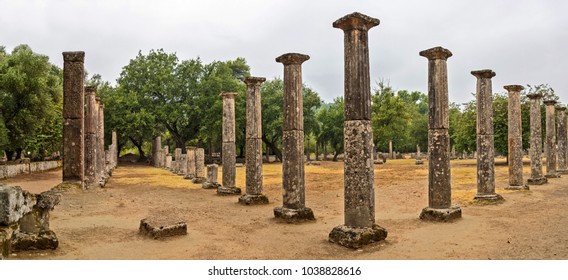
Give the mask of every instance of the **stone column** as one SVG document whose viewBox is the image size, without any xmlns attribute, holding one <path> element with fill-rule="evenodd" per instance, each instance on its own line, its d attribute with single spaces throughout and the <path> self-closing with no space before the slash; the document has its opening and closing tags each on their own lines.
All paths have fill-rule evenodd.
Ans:
<svg viewBox="0 0 568 280">
<path fill-rule="evenodd" d="M 247 87 L 246 104 L 246 152 L 245 156 L 246 164 L 246 193 L 239 198 L 239 203 L 245 205 L 268 204 L 268 198 L 262 194 L 263 187 L 262 160 L 262 128 L 261 99 L 260 90 L 262 82 L 266 80 L 264 77 L 246 77 L 245 82 Z"/>
<path fill-rule="evenodd" d="M 169 146 L 167 145 L 165 145 L 163 151 L 163 162 L 162 164 L 163 168 L 167 169 L 168 168 L 166 163 L 167 161 L 167 156 L 169 156 Z"/>
<path fill-rule="evenodd" d="M 282 159 L 283 206 L 274 208 L 274 213 L 275 217 L 291 222 L 294 221 L 315 220 L 313 212 L 310 208 L 305 207 L 305 195 L 304 162 L 303 156 L 304 130 L 302 80 L 302 63 L 310 58 L 308 55 L 293 53 L 288 53 L 276 58 L 276 62 L 284 64 L 284 109 L 283 132 Z"/>
<path fill-rule="evenodd" d="M 202 183 L 202 188 L 207 189 L 216 189 L 221 186 L 218 182 L 218 165 L 216 164 L 209 164 L 211 165 L 207 165 L 207 179 L 206 181 Z"/>
<path fill-rule="evenodd" d="M 535 93 L 533 94 L 528 94 L 527 96 L 530 100 L 530 148 L 529 153 L 531 161 L 531 175 L 526 184 L 533 185 L 541 185 L 547 183 L 547 178 L 543 176 L 542 165 L 542 141 L 541 120 L 541 116 L 540 101 L 543 95 L 539 93 Z"/>
<path fill-rule="evenodd" d="M 555 108 L 558 112 L 557 118 L 558 122 L 557 133 L 558 137 L 557 141 L 558 157 L 558 173 L 563 174 L 568 174 L 567 149 L 567 143 L 568 137 L 567 133 L 566 110 L 566 106 L 562 105 L 559 105 Z"/>
<path fill-rule="evenodd" d="M 423 163 L 422 157 L 421 154 L 420 147 L 417 143 L 416 147 L 417 151 L 416 156 L 416 160 L 415 164 L 418 165 L 422 165 Z"/>
<path fill-rule="evenodd" d="M 428 169 L 429 167 L 428 194 L 429 200 L 428 207 L 424 208 L 419 217 L 424 220 L 439 221 L 447 222 L 461 217 L 462 214 L 460 206 L 452 206 L 451 195 L 450 141 L 449 132 L 449 107 L 447 65 L 447 59 L 453 55 L 449 50 L 441 47 L 436 47 L 419 52 L 419 55 L 428 58 L 428 90 L 429 112 L 428 135 Z"/>
<path fill-rule="evenodd" d="M 521 113 L 520 92 L 525 88 L 520 85 L 508 85 L 503 87 L 508 91 L 509 100 L 508 105 L 508 143 L 509 185 L 505 189 L 515 190 L 528 189 L 530 188 L 524 184 L 523 177 L 523 164 L 522 160 L 523 156 L 522 143 L 522 132 Z"/>
<path fill-rule="evenodd" d="M 555 108 L 557 102 L 553 100 L 547 100 L 543 102 L 546 106 L 546 163 L 546 173 L 545 177 L 550 178 L 558 178 L 561 176 L 557 171 L 557 160 L 556 137 L 556 125 L 555 121 L 556 117 Z"/>
<path fill-rule="evenodd" d="M 165 168 L 168 170 L 172 170 L 172 156 L 168 154 L 166 157 Z"/>
<path fill-rule="evenodd" d="M 99 106 L 99 110 L 98 141 L 98 151 L 97 156 L 100 163 L 99 167 L 100 177 L 100 183 L 102 188 L 105 185 L 108 179 L 106 172 L 106 165 L 104 139 L 104 104 L 101 103 Z"/>
<path fill-rule="evenodd" d="M 70 183 L 79 184 L 83 189 L 84 185 L 84 56 L 84 52 L 63 52 L 64 65 L 63 70 L 63 116 L 64 120 L 63 129 L 63 152 L 64 150 L 62 177 L 64 183 Z"/>
<path fill-rule="evenodd" d="M 176 148 L 174 153 L 175 157 L 175 159 L 172 163 L 173 172 L 174 174 L 178 174 L 180 173 L 181 161 L 181 156 L 182 152 L 181 148 Z"/>
<path fill-rule="evenodd" d="M 202 148 L 198 148 L 194 150 L 195 152 L 195 176 L 192 180 L 192 182 L 196 184 L 200 184 L 204 182 L 206 180 L 205 175 L 204 168 L 205 170 L 205 156 L 204 149 Z"/>
<path fill-rule="evenodd" d="M 194 179 L 196 176 L 196 159 L 195 161 L 196 155 L 196 148 L 191 146 L 187 146 L 189 147 L 186 147 L 186 152 L 188 156 L 188 159 L 187 168 L 185 171 L 185 179 Z"/>
<path fill-rule="evenodd" d="M 179 172 L 176 174 L 182 176 L 185 178 L 188 168 L 188 154 L 186 153 L 187 154 L 182 154 L 180 155 L 179 166 Z"/>
<path fill-rule="evenodd" d="M 389 140 L 389 159 L 394 159 L 394 155 L 393 150 L 392 140 Z"/>
<path fill-rule="evenodd" d="M 502 200 L 501 196 L 495 193 L 494 158 L 495 153 L 494 148 L 493 110 L 492 101 L 492 83 L 491 78 L 497 75 L 491 70 L 485 69 L 483 70 L 473 71 L 470 73 L 477 78 L 476 94 L 477 110 L 477 193 L 473 199 L 493 201 Z"/>
<path fill-rule="evenodd" d="M 387 231 L 375 223 L 374 169 L 371 149 L 373 141 L 371 114 L 371 97 L 369 63 L 368 30 L 379 24 L 379 20 L 359 13 L 352 13 L 341 18 L 333 23 L 333 27 L 342 29 L 344 33 L 344 100 L 345 104 L 344 111 L 344 147 L 345 152 L 344 169 L 344 224 L 335 227 L 329 234 L 329 241 L 351 248 L 358 248 L 366 244 L 383 240 L 387 237 Z"/>
<path fill-rule="evenodd" d="M 221 94 L 223 101 L 222 128 L 222 185 L 217 190 L 217 195 L 236 195 L 241 193 L 241 189 L 235 186 L 236 176 L 236 156 L 235 133 L 235 102 L 234 98 L 238 94 L 234 92 L 226 92 Z"/>
<path fill-rule="evenodd" d="M 97 137 L 98 117 L 98 110 L 96 100 L 96 87 L 90 86 L 86 86 L 85 89 L 86 101 L 85 138 L 84 164 L 85 188 L 88 189 L 95 185 L 98 185 L 97 176 L 96 172 L 98 143 Z"/>
<path fill-rule="evenodd" d="M 113 147 L 112 164 L 112 169 L 114 169 L 117 167 L 118 159 L 118 155 L 119 151 L 118 150 L 117 135 L 116 131 L 112 131 L 112 134 L 111 139 Z"/>
<path fill-rule="evenodd" d="M 159 167 L 159 152 L 161 148 L 161 136 L 158 135 L 154 137 L 152 143 L 152 165 L 155 167 Z M 176 157 L 176 161 L 178 160 Z"/>
</svg>

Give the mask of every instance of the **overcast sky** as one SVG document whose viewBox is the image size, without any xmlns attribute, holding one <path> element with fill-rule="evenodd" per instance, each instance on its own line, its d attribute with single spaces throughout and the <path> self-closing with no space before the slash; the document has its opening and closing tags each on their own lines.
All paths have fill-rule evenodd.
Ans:
<svg viewBox="0 0 568 280">
<path fill-rule="evenodd" d="M 0 0 L 0 43 L 10 51 L 19 44 L 28 44 L 35 52 L 48 55 L 52 63 L 62 66 L 62 51 L 86 51 L 85 66 L 89 74 L 99 73 L 106 80 L 114 83 L 124 66 L 141 51 L 146 54 L 149 50 L 162 48 L 167 52 L 175 52 L 180 60 L 199 57 L 206 63 L 244 57 L 250 66 L 252 76 L 282 77 L 283 66 L 275 61 L 276 56 L 290 52 L 309 54 L 312 58 L 303 64 L 303 80 L 327 101 L 343 95 L 343 32 L 332 27 L 332 22 L 345 15 L 356 11 L 380 19 L 381 24 L 369 31 L 370 60 L 372 87 L 381 79 L 387 80 L 394 89 L 427 91 L 427 60 L 418 55 L 419 51 L 436 46 L 444 46 L 455 55 L 448 60 L 450 101 L 461 103 L 473 99 L 470 93 L 475 92 L 476 78 L 469 73 L 473 70 L 491 69 L 498 74 L 493 79 L 493 92 L 504 92 L 503 86 L 510 84 L 537 84 L 546 83 L 553 87 L 563 103 L 568 102 L 568 1 L 491 1 L 487 0 L 467 1 L 437 1 L 319 0 L 315 1 L 301 0 L 248 0 L 150 1 L 104 0 L 96 1 L 64 0 L 40 1 Z"/>
</svg>

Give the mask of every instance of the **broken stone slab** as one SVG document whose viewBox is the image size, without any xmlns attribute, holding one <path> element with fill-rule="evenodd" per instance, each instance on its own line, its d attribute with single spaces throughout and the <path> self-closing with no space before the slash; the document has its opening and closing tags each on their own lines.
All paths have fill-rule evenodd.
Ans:
<svg viewBox="0 0 568 280">
<path fill-rule="evenodd" d="M 246 194 L 240 197 L 238 202 L 243 205 L 251 205 L 268 204 L 269 202 L 268 198 L 264 195 L 260 194 L 256 195 L 252 194 Z"/>
<path fill-rule="evenodd" d="M 144 235 L 149 236 L 156 239 L 173 236 L 182 235 L 187 235 L 187 223 L 179 218 L 173 218 L 166 215 L 156 215 L 141 220 L 140 223 L 139 232 Z"/>
<path fill-rule="evenodd" d="M 47 230 L 37 234 L 33 233 L 19 232 L 13 232 L 11 239 L 11 251 L 14 252 L 33 250 L 45 250 L 49 249 L 56 250 L 59 244 L 56 234 L 51 230 Z"/>
<path fill-rule="evenodd" d="M 21 187 L 17 186 L 0 185 L 0 226 L 7 226 L 18 222 L 23 216 L 31 211 L 33 207 L 37 202 L 37 198 L 32 194 L 28 192 L 21 189 Z"/>
<path fill-rule="evenodd" d="M 442 222 L 449 222 L 462 217 L 462 212 L 460 207 L 457 206 L 448 208 L 439 209 L 427 207 L 423 209 L 420 215 L 420 219 L 424 220 Z"/>
<path fill-rule="evenodd" d="M 241 189 L 237 187 L 226 187 L 222 186 L 217 188 L 217 195 L 223 196 L 234 195 L 240 195 L 241 193 Z"/>
<path fill-rule="evenodd" d="M 274 210 L 274 216 L 279 219 L 281 219 L 289 223 L 307 221 L 314 221 L 315 217 L 311 208 L 305 207 L 299 209 L 295 209 L 284 207 L 275 207 Z"/>
<path fill-rule="evenodd" d="M 542 185 L 547 183 L 548 181 L 548 179 L 544 177 L 539 177 L 541 178 L 530 178 L 527 180 L 527 184 L 530 185 Z"/>
<path fill-rule="evenodd" d="M 372 227 L 353 227 L 342 225 L 337 226 L 330 232 L 329 237 L 329 241 L 349 248 L 356 249 L 368 244 L 384 240 L 388 236 L 388 231 L 376 224 L 373 224 Z"/>
</svg>

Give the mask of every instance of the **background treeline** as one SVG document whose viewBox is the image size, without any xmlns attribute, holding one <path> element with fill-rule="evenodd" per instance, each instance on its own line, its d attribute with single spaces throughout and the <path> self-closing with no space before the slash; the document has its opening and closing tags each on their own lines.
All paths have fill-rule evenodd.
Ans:
<svg viewBox="0 0 568 280">
<path fill-rule="evenodd" d="M 203 147 L 209 155 L 221 151 L 222 99 L 219 94 L 223 92 L 235 92 L 237 155 L 244 156 L 246 123 L 245 106 L 246 87 L 243 79 L 250 75 L 250 69 L 244 58 L 206 63 L 199 58 L 180 60 L 175 53 L 169 53 L 161 50 L 152 50 L 145 54 L 141 52 L 125 66 L 115 84 L 104 81 L 100 75 L 86 76 L 86 84 L 96 85 L 105 107 L 105 141 L 110 142 L 111 130 L 117 130 L 120 150 L 125 151 L 135 150 L 144 159 L 150 151 L 153 136 L 161 135 L 163 145 L 170 145 L 170 151 L 177 147 L 196 146 Z M 0 148 L 5 151 L 9 161 L 24 151 L 26 156 L 39 160 L 61 150 L 62 133 L 62 69 L 50 63 L 47 56 L 35 53 L 26 45 L 20 45 L 9 53 L 0 46 Z M 394 150 L 400 152 L 415 152 L 418 144 L 422 151 L 427 151 L 428 133 L 428 94 L 415 91 L 395 90 L 386 82 L 381 80 L 375 86 L 372 93 L 372 104 L 374 139 L 377 150 L 384 152 L 388 151 L 389 140 L 393 141 Z M 305 143 L 306 153 L 329 153 L 335 160 L 343 151 L 343 98 L 339 97 L 325 104 L 317 93 L 304 83 L 303 90 L 304 99 Z M 262 103 L 263 131 L 262 138 L 267 151 L 281 160 L 283 89 L 283 81 L 277 77 L 264 82 L 261 89 Z M 450 108 L 450 129 L 451 143 L 457 153 L 474 151 L 476 146 L 476 112 L 475 95 L 472 100 L 464 104 L 451 103 Z M 498 154 L 507 155 L 507 126 L 508 96 L 502 90 L 494 94 L 495 147 Z M 528 99 L 524 94 L 522 98 L 523 145 L 526 150 L 529 146 L 529 106 Z M 526 93 L 542 92 L 547 99 L 559 99 L 548 85 L 526 87 Z M 338 89 L 336 95 L 342 96 L 343 89 Z M 544 130 L 544 106 L 542 110 Z M 472 79 L 472 89 L 476 85 Z"/>
</svg>

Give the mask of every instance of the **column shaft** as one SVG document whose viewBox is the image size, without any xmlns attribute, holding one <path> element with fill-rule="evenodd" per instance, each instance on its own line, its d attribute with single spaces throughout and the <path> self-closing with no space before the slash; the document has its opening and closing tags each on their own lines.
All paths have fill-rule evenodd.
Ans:
<svg viewBox="0 0 568 280">
<path fill-rule="evenodd" d="M 556 117 L 555 110 L 555 106 L 557 102 L 552 100 L 548 100 L 543 102 L 546 106 L 546 173 L 545 177 L 550 178 L 556 178 L 560 177 L 557 171 L 557 162 L 556 139 L 556 125 L 555 121 Z"/>
<path fill-rule="evenodd" d="M 547 179 L 543 176 L 542 163 L 542 140 L 540 99 L 541 101 L 542 95 L 540 94 L 530 94 L 526 96 L 528 96 L 530 100 L 530 148 L 529 153 L 531 161 L 531 175 L 528 180 L 528 184 L 536 185 L 540 185 L 546 183 Z"/>
<path fill-rule="evenodd" d="M 85 137 L 84 169 L 85 171 L 85 187 L 89 188 L 97 183 L 97 159 L 98 143 L 97 139 L 98 115 L 98 110 L 96 100 L 96 87 L 85 87 L 86 99 Z"/>
<path fill-rule="evenodd" d="M 223 162 L 222 169 L 222 186 L 217 189 L 217 195 L 228 195 L 241 194 L 241 189 L 236 187 L 236 148 L 235 139 L 236 141 L 235 130 L 236 125 L 235 120 L 235 96 L 238 94 L 234 92 L 226 92 L 221 94 L 223 102 L 222 123 L 222 158 Z"/>
<path fill-rule="evenodd" d="M 562 105 L 557 107 L 558 114 L 557 116 L 558 124 L 558 128 L 557 133 L 558 137 L 557 141 L 558 145 L 558 172 L 562 174 L 568 174 L 567 149 L 567 133 L 566 110 L 566 106 Z"/>
<path fill-rule="evenodd" d="M 524 88 L 519 85 L 504 86 L 508 93 L 509 98 L 508 107 L 508 153 L 509 175 L 509 186 L 505 189 L 525 189 L 523 178 L 523 164 L 522 160 L 523 156 L 522 145 L 522 132 L 521 113 L 520 92 Z"/>
</svg>

